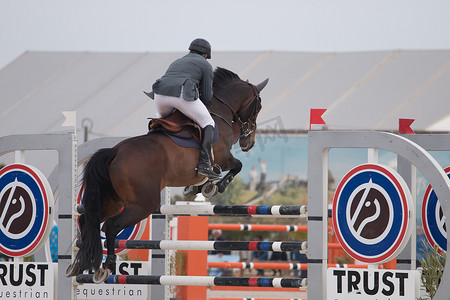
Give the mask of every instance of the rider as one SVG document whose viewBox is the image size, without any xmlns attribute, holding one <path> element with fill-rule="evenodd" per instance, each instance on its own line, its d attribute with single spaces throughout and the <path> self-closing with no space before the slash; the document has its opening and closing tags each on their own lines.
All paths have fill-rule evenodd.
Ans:
<svg viewBox="0 0 450 300">
<path fill-rule="evenodd" d="M 214 129 L 215 123 L 206 107 L 210 102 L 213 96 L 212 85 L 213 87 L 213 72 L 212 67 L 206 59 L 211 59 L 211 46 L 209 42 L 201 38 L 197 38 L 191 42 L 189 48 L 190 52 L 184 56 L 172 62 L 163 76 L 154 83 L 152 87 L 154 94 L 154 98 L 158 113 L 163 117 L 170 115 L 175 107 L 178 110 L 198 124 L 202 129 L 200 148 L 199 163 L 197 169 L 198 174 L 205 176 L 211 179 L 215 179 L 221 177 L 211 168 L 211 150 L 214 134 Z"/>
</svg>

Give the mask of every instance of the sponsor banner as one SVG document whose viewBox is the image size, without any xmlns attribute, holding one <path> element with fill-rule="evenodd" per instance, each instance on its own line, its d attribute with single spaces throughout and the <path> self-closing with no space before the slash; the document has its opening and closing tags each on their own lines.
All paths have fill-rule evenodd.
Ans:
<svg viewBox="0 0 450 300">
<path fill-rule="evenodd" d="M 383 263 L 397 256 L 407 243 L 411 232 L 410 219 L 413 208 L 411 194 L 403 178 L 391 168 L 385 166 L 373 164 L 365 164 L 356 167 L 347 173 L 339 184 L 334 195 L 332 218 L 334 229 L 339 242 L 343 248 L 352 258 L 368 264 Z"/>
<path fill-rule="evenodd" d="M 26 300 L 43 299 L 54 300 L 54 288 L 55 274 L 54 269 L 57 268 L 57 264 L 49 263 L 43 263 L 25 262 L 21 263 L 9 262 L 0 262 L 0 299 L 12 299 L 17 300 L 21 299 Z"/>
<path fill-rule="evenodd" d="M 45 244 L 52 227 L 53 221 L 53 194 L 49 183 L 44 175 L 36 168 L 30 165 L 20 164 L 11 164 L 0 170 L 0 252 L 12 257 L 28 256 L 38 251 L 41 246 Z"/>
<path fill-rule="evenodd" d="M 332 300 L 374 299 L 381 300 L 397 300 L 416 299 L 420 293 L 420 271 L 400 270 L 368 269 L 355 269 L 333 268 L 327 268 L 327 299 Z"/>
<path fill-rule="evenodd" d="M 427 239 L 431 246 L 438 248 L 438 253 L 442 255 L 447 249 L 447 241 L 446 218 L 444 214 L 439 201 L 431 185 L 429 185 L 426 190 L 423 200 L 422 207 L 422 218 L 423 228 Z M 450 167 L 446 167 L 445 171 L 448 177 L 450 177 Z"/>
<path fill-rule="evenodd" d="M 126 299 L 141 300 L 148 300 L 150 285 L 140 285 L 130 284 L 126 285 L 118 284 L 82 284 L 77 286 L 76 291 L 77 299 L 87 299 L 91 300 L 98 299 L 118 299 L 122 300 Z M 116 267 L 116 275 L 150 275 L 150 263 L 145 261 L 118 261 Z"/>
</svg>

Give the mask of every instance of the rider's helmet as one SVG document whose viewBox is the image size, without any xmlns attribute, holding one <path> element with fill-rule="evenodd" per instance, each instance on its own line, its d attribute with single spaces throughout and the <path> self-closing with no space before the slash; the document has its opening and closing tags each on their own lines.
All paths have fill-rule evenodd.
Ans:
<svg viewBox="0 0 450 300">
<path fill-rule="evenodd" d="M 209 42 L 204 39 L 200 38 L 196 38 L 198 39 L 193 40 L 190 45 L 188 49 L 192 51 L 198 52 L 198 53 L 207 55 L 207 59 L 210 59 L 211 57 L 211 46 Z"/>
</svg>

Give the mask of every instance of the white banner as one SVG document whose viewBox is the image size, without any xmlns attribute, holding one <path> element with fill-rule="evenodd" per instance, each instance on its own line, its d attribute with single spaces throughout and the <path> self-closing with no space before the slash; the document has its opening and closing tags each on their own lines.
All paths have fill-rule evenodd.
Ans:
<svg viewBox="0 0 450 300">
<path fill-rule="evenodd" d="M 0 299 L 28 300 L 43 299 L 54 300 L 54 264 L 57 268 L 57 264 L 47 263 L 21 262 L 23 263 L 5 262 L 0 262 Z"/>
<path fill-rule="evenodd" d="M 359 299 L 398 300 L 415 299 L 419 296 L 420 278 L 420 271 L 397 270 L 369 269 L 356 269 L 334 268 L 327 268 L 327 299 L 332 300 L 354 300 Z"/>
<path fill-rule="evenodd" d="M 122 284 L 79 284 L 76 291 L 77 299 L 87 299 L 91 300 L 98 299 L 118 299 L 122 300 L 126 299 L 141 300 L 147 300 L 148 298 L 150 285 Z M 149 275 L 150 268 L 149 262 L 135 261 L 118 261 L 116 268 L 116 275 Z"/>
</svg>

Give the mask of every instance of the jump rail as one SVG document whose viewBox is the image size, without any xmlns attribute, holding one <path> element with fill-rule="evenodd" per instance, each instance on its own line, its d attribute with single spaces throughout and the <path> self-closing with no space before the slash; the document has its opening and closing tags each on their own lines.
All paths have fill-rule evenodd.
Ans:
<svg viewBox="0 0 450 300">
<path fill-rule="evenodd" d="M 208 230 L 214 230 L 219 229 L 217 230 L 234 231 L 276 231 L 297 232 L 307 232 L 307 226 L 285 225 L 269 225 L 247 224 L 208 224 Z"/>
<path fill-rule="evenodd" d="M 307 299 L 293 298 L 247 298 L 243 297 L 245 298 L 209 298 L 209 300 L 305 300 Z"/>
<path fill-rule="evenodd" d="M 233 206 L 211 205 L 161 205 L 160 210 L 161 214 L 168 215 L 180 215 L 195 216 L 202 215 L 206 216 L 215 215 L 238 216 L 245 215 L 243 216 L 254 215 L 279 216 L 289 216 L 287 215 L 298 216 L 305 215 L 307 211 L 307 206 L 270 206 L 265 205 L 261 206 L 251 206 L 239 205 Z"/>
<path fill-rule="evenodd" d="M 211 230 L 216 230 L 214 229 L 229 231 L 276 231 L 297 232 L 307 232 L 308 226 L 286 225 L 274 225 L 252 224 L 208 224 L 208 229 Z M 328 230 L 332 230 L 330 226 Z"/>
<path fill-rule="evenodd" d="M 301 242 L 259 242 L 255 241 L 251 242 L 243 241 L 176 241 L 164 240 L 160 241 L 144 240 L 115 240 L 115 247 L 119 249 L 148 249 L 171 250 L 220 250 L 243 251 L 273 251 L 277 252 L 294 251 L 298 251 L 305 250 L 305 244 Z"/>
<path fill-rule="evenodd" d="M 183 216 L 248 216 L 271 217 L 283 216 L 284 218 L 301 217 L 307 217 L 307 206 L 303 205 L 304 206 L 269 206 L 265 205 L 261 206 L 250 206 L 240 205 L 232 206 L 210 205 L 162 205 L 156 214 Z M 83 204 L 77 204 L 75 207 L 75 211 L 79 214 L 84 214 L 85 209 Z"/>
<path fill-rule="evenodd" d="M 230 268 L 239 269 L 269 269 L 290 270 L 307 270 L 307 264 L 293 263 L 262 263 L 240 262 L 208 262 L 207 265 L 210 268 L 219 268 L 226 269 Z M 328 268 L 367 268 L 368 265 L 344 264 L 328 264 Z"/>
<path fill-rule="evenodd" d="M 209 300 L 306 300 L 308 299 L 292 298 L 209 298 Z"/>
<path fill-rule="evenodd" d="M 164 275 L 160 276 L 146 275 L 110 275 L 107 279 L 105 283 L 110 284 L 139 284 L 158 285 L 197 286 L 230 286 L 263 287 L 290 288 L 301 288 L 305 283 L 307 279 L 295 278 L 270 278 L 248 277 L 225 277 L 203 276 L 168 276 Z M 93 283 L 93 275 L 89 274 L 76 275 L 76 281 L 81 284 L 88 283 Z"/>
</svg>

